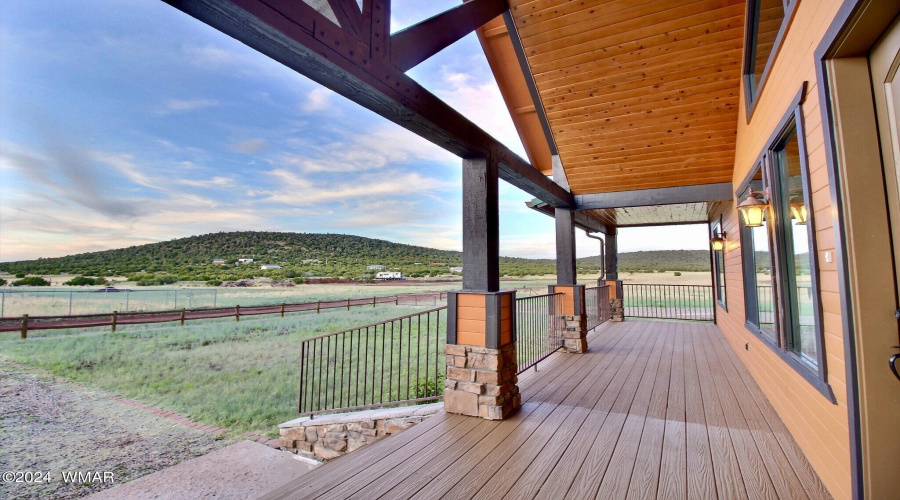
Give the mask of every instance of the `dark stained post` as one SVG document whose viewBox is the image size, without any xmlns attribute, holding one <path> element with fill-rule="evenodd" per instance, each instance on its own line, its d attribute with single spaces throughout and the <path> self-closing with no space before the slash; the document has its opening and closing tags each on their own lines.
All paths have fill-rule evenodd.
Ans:
<svg viewBox="0 0 900 500">
<path fill-rule="evenodd" d="M 558 208 L 555 211 L 556 237 L 556 254 L 557 284 L 562 285 L 573 285 L 577 283 L 576 272 L 575 237 L 574 211 L 568 209 Z"/>
<path fill-rule="evenodd" d="M 498 193 L 498 168 L 497 163 L 486 157 L 463 159 L 463 290 L 494 292 L 499 291 L 499 216 Z"/>
<path fill-rule="evenodd" d="M 618 280 L 617 249 L 617 230 L 613 230 L 605 236 L 605 250 L 606 260 L 605 264 L 606 270 L 606 280 L 613 281 Z"/>
<path fill-rule="evenodd" d="M 448 292 L 447 343 L 445 347 L 446 373 L 444 388 L 444 408 L 446 412 L 479 417 L 491 420 L 501 420 L 507 418 L 521 406 L 521 397 L 517 384 L 515 290 L 499 291 L 499 232 L 498 165 L 490 156 L 463 159 L 463 290 Z"/>
</svg>

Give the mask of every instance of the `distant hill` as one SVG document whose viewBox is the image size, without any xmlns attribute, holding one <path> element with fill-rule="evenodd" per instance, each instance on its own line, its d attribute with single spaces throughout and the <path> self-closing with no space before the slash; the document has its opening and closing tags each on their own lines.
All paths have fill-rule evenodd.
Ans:
<svg viewBox="0 0 900 500">
<path fill-rule="evenodd" d="M 0 268 L 11 273 L 41 274 L 126 275 L 142 273 L 166 273 L 183 280 L 239 279 L 257 276 L 290 277 L 305 275 L 358 278 L 374 272 L 366 269 L 369 265 L 383 265 L 387 270 L 396 269 L 411 277 L 434 276 L 449 273 L 449 268 L 461 266 L 461 253 L 350 235 L 310 233 L 248 232 L 214 233 L 125 248 L 79 254 L 62 257 L 2 263 Z M 618 256 L 621 271 L 659 270 L 676 271 L 709 270 L 708 252 L 679 250 L 625 253 Z M 529 259 L 501 257 L 501 274 L 508 276 L 554 274 L 556 265 L 552 259 Z M 578 259 L 578 272 L 594 272 L 599 266 L 598 256 Z M 279 265 L 283 269 L 260 271 L 261 264 Z M 237 259 L 253 259 L 253 264 L 240 264 Z M 213 264 L 214 259 L 224 259 L 225 265 Z"/>
</svg>

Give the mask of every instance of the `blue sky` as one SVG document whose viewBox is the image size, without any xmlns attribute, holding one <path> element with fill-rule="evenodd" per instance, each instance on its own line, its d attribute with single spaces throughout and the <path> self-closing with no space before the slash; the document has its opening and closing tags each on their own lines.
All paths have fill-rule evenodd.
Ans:
<svg viewBox="0 0 900 500">
<path fill-rule="evenodd" d="M 0 261 L 45 257 L 128 246 L 217 231 L 258 230 L 348 233 L 446 249 L 461 249 L 461 160 L 394 124 L 337 95 L 158 0 L 42 2 L 7 0 L 0 2 Z M 476 38 L 472 34 L 410 72 L 415 79 L 514 150 L 525 155 Z M 553 220 L 524 208 L 529 195 L 501 181 L 501 254 L 524 257 L 553 257 Z M 706 228 L 621 230 L 620 251 L 661 248 L 706 248 Z M 458 4 L 452 0 L 426 2 L 394 0 L 393 31 Z M 597 255 L 596 243 L 579 234 L 579 255 Z"/>
</svg>

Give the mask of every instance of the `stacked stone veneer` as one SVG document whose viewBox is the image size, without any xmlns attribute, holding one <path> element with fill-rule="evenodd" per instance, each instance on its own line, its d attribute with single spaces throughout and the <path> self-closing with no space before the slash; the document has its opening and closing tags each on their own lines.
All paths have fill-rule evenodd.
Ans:
<svg viewBox="0 0 900 500">
<path fill-rule="evenodd" d="M 517 372 L 515 342 L 497 349 L 458 344 L 449 344 L 445 346 L 447 373 L 445 381 L 444 404 L 446 412 L 457 413 L 492 420 L 500 420 L 509 416 L 521 406 L 521 397 L 517 385 Z"/>
<path fill-rule="evenodd" d="M 442 409 L 442 403 L 396 408 L 372 410 L 320 416 L 315 418 L 303 417 L 279 425 L 280 442 L 281 448 L 307 458 L 325 462 L 334 459 L 410 427 Z"/>
<path fill-rule="evenodd" d="M 624 306 L 622 298 L 610 298 L 611 316 L 611 321 L 616 322 L 620 322 L 624 321 Z"/>
<path fill-rule="evenodd" d="M 563 326 L 562 337 L 565 350 L 570 353 L 582 353 L 587 352 L 588 347 L 587 340 L 587 319 L 585 315 L 565 315 L 562 322 Z"/>
</svg>

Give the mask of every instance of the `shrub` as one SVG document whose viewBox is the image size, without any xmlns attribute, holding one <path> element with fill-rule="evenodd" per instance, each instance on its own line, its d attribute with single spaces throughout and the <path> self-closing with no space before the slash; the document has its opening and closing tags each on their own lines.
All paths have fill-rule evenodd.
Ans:
<svg viewBox="0 0 900 500">
<path fill-rule="evenodd" d="M 211 279 L 206 281 L 206 284 L 210 286 L 216 287 L 222 285 L 223 281 L 221 280 L 215 279 Z"/>
<path fill-rule="evenodd" d="M 11 286 L 49 286 L 50 284 L 48 281 L 41 277 L 37 276 L 31 276 L 12 282 Z"/>
<path fill-rule="evenodd" d="M 680 272 L 676 271 L 675 273 L 674 271 L 674 276 L 680 276 L 683 274 Z"/>
<path fill-rule="evenodd" d="M 17 273 L 16 272 L 15 277 L 19 279 L 27 277 L 25 273 Z"/>
<path fill-rule="evenodd" d="M 62 284 L 72 286 L 101 285 L 109 283 L 104 277 L 95 278 L 82 276 L 78 276 Z"/>
<path fill-rule="evenodd" d="M 0 286 L 3 286 L 7 284 L 7 280 L 3 279 L 0 279 Z"/>
</svg>

